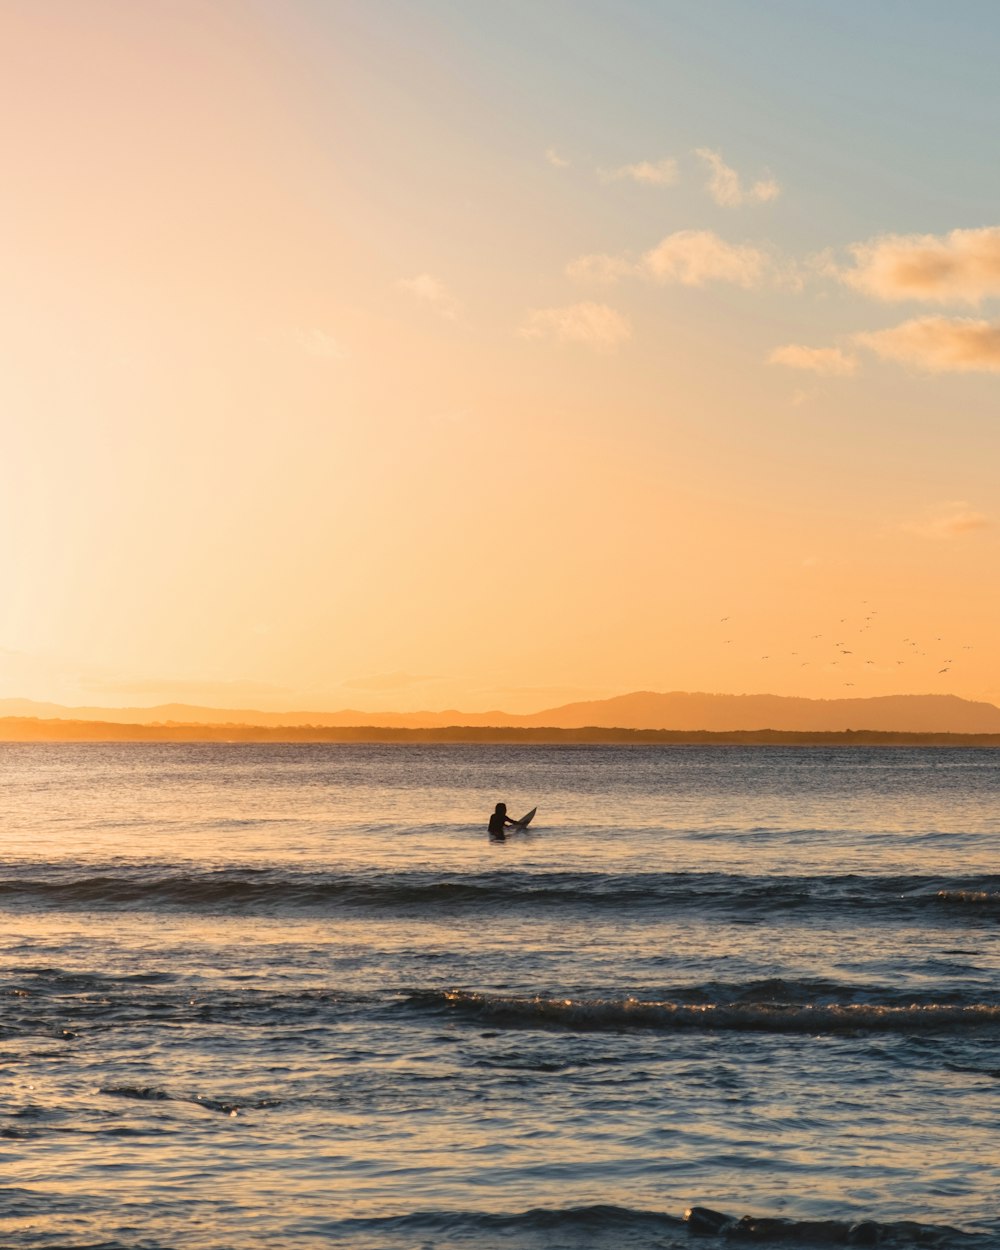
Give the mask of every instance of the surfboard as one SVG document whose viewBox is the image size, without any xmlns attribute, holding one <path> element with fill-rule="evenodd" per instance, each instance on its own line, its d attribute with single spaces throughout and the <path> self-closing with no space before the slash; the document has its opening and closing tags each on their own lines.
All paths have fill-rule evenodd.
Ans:
<svg viewBox="0 0 1000 1250">
<path fill-rule="evenodd" d="M 525 815 L 518 820 L 514 822 L 513 827 L 518 829 L 522 829 L 526 828 L 533 818 L 537 811 L 537 807 L 533 808 Z"/>
</svg>

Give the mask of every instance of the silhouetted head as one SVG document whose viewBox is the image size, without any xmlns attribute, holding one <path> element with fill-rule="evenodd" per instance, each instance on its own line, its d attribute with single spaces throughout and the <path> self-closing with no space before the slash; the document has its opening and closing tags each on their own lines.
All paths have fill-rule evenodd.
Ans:
<svg viewBox="0 0 1000 1250">
<path fill-rule="evenodd" d="M 495 810 L 496 814 L 501 815 L 506 815 L 506 805 L 499 801 L 496 805 Z"/>
</svg>

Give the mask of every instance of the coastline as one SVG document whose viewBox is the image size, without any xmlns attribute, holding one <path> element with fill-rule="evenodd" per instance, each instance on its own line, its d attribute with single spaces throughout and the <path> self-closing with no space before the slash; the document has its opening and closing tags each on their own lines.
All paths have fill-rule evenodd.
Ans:
<svg viewBox="0 0 1000 1250">
<path fill-rule="evenodd" d="M 459 726 L 430 728 L 392 727 L 266 726 L 249 724 L 131 723 L 10 717 L 0 719 L 0 743 L 62 742 L 313 743 L 572 745 L 640 745 L 715 746 L 744 745 L 775 746 L 868 746 L 1000 748 L 1000 734 L 929 733 L 864 730 L 824 731 L 761 730 L 697 731 L 593 727 L 588 728 Z"/>
</svg>

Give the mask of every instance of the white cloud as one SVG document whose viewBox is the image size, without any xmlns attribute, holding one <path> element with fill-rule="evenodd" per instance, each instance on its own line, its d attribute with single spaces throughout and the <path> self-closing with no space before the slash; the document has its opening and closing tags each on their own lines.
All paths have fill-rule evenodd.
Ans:
<svg viewBox="0 0 1000 1250">
<path fill-rule="evenodd" d="M 562 156 L 553 148 L 549 147 L 545 153 L 546 160 L 553 166 L 559 168 L 565 168 L 570 166 L 571 162 L 569 159 Z"/>
<path fill-rule="evenodd" d="M 522 337 L 535 338 L 551 337 L 563 342 L 579 342 L 598 349 L 612 349 L 631 337 L 631 324 L 625 316 L 606 305 L 589 302 L 560 307 L 531 310 L 519 330 Z"/>
<path fill-rule="evenodd" d="M 775 199 L 780 195 L 781 189 L 777 182 L 769 178 L 761 179 L 746 188 L 738 172 L 727 165 L 718 152 L 707 148 L 700 148 L 695 152 L 709 167 L 711 172 L 707 187 L 709 193 L 717 204 L 728 207 L 736 207 L 749 203 L 764 203 Z"/>
<path fill-rule="evenodd" d="M 972 510 L 965 501 L 958 501 L 941 505 L 921 521 L 904 523 L 901 527 L 904 531 L 923 537 L 938 540 L 953 539 L 992 527 L 994 522 L 988 515 Z"/>
<path fill-rule="evenodd" d="M 460 303 L 444 284 L 431 275 L 425 273 L 411 279 L 400 279 L 399 286 L 421 300 L 430 304 L 443 316 L 449 319 L 455 319 L 461 308 Z"/>
<path fill-rule="evenodd" d="M 728 282 L 747 288 L 759 285 L 767 273 L 769 262 L 765 253 L 750 245 L 729 244 L 711 231 L 683 230 L 669 235 L 643 257 L 644 271 L 658 282 L 678 282 L 685 285 L 702 286 L 709 282 Z"/>
<path fill-rule="evenodd" d="M 838 348 L 817 348 L 794 344 L 788 344 L 775 349 L 768 358 L 768 363 L 778 364 L 797 369 L 806 370 L 825 375 L 852 375 L 857 369 L 857 359 Z"/>
<path fill-rule="evenodd" d="M 676 160 L 669 158 L 664 158 L 656 162 L 644 161 L 620 167 L 614 170 L 599 170 L 599 176 L 605 181 L 629 180 L 648 186 L 666 186 L 675 184 L 678 180 L 678 168 Z"/>
<path fill-rule="evenodd" d="M 1000 372 L 1000 324 L 964 318 L 927 317 L 910 320 L 890 329 L 854 335 L 855 341 L 883 358 L 914 365 L 929 372 L 968 372 L 977 371 Z"/>
<path fill-rule="evenodd" d="M 849 247 L 854 258 L 855 268 L 837 271 L 841 280 L 870 296 L 887 301 L 912 299 L 949 303 L 979 303 L 983 298 L 1000 295 L 1000 226 L 979 229 L 955 230 L 946 235 L 889 235 Z"/>
</svg>

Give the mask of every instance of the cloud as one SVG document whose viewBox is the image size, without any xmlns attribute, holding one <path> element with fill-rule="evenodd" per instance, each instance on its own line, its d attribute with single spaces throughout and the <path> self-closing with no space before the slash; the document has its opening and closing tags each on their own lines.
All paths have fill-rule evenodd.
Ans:
<svg viewBox="0 0 1000 1250">
<path fill-rule="evenodd" d="M 557 168 L 565 168 L 570 166 L 571 162 L 568 158 L 562 157 L 554 148 L 549 147 L 545 153 L 546 160 L 553 166 Z"/>
<path fill-rule="evenodd" d="M 579 342 L 598 349 L 611 349 L 631 337 L 631 324 L 625 316 L 606 305 L 587 302 L 566 306 L 531 310 L 518 332 L 524 337 L 533 338 L 551 337 L 563 342 Z"/>
<path fill-rule="evenodd" d="M 855 262 L 855 268 L 837 272 L 841 280 L 871 296 L 887 301 L 912 299 L 950 303 L 979 303 L 984 297 L 1000 295 L 1000 226 L 979 229 L 955 230 L 946 235 L 889 235 L 849 247 Z"/>
<path fill-rule="evenodd" d="M 753 246 L 730 244 L 711 231 L 682 230 L 667 236 L 642 258 L 643 271 L 658 282 L 676 282 L 691 286 L 702 286 L 709 282 L 730 282 L 748 289 L 759 284 L 766 274 L 769 264 L 766 254 Z"/>
<path fill-rule="evenodd" d="M 977 371 L 1000 372 L 1000 324 L 963 318 L 928 317 L 911 320 L 889 329 L 854 335 L 855 341 L 883 358 L 914 365 L 929 372 L 968 372 Z"/>
<path fill-rule="evenodd" d="M 760 285 L 766 278 L 787 286 L 795 280 L 795 275 L 781 273 L 768 253 L 747 244 L 730 244 L 711 231 L 682 230 L 667 236 L 637 261 L 628 255 L 590 254 L 576 258 L 566 266 L 566 275 L 579 281 L 610 284 L 625 276 L 635 275 L 666 284 L 674 282 L 690 286 L 702 286 L 712 282 L 728 282 L 748 288 Z"/>
<path fill-rule="evenodd" d="M 138 699 L 143 703 L 181 702 L 233 708 L 245 707 L 249 704 L 287 701 L 292 692 L 288 687 L 268 682 L 238 679 L 230 680 L 208 680 L 161 678 L 127 679 L 106 679 L 91 677 L 80 680 L 81 688 L 105 698 L 109 697 Z"/>
<path fill-rule="evenodd" d="M 579 257 L 566 266 L 566 274 L 575 280 L 599 283 L 614 283 L 621 277 L 642 272 L 641 267 L 627 257 L 604 254 L 592 254 Z"/>
<path fill-rule="evenodd" d="M 988 515 L 972 510 L 965 501 L 957 501 L 942 505 L 923 521 L 905 523 L 900 527 L 905 531 L 926 538 L 940 540 L 953 539 L 992 527 L 994 522 Z"/>
<path fill-rule="evenodd" d="M 614 170 L 598 170 L 599 176 L 606 182 L 626 180 L 649 186 L 666 186 L 675 184 L 678 179 L 678 168 L 676 160 L 668 157 L 655 162 L 644 161 L 620 167 Z"/>
<path fill-rule="evenodd" d="M 819 374 L 847 376 L 853 374 L 857 367 L 857 359 L 838 348 L 816 348 L 794 344 L 789 344 L 775 349 L 768 358 L 768 363 L 784 365 L 788 367 L 815 372 Z"/>
<path fill-rule="evenodd" d="M 399 286 L 419 299 L 431 304 L 441 315 L 449 319 L 455 319 L 461 308 L 459 301 L 440 281 L 429 274 L 422 274 L 411 279 L 400 279 Z"/>
<path fill-rule="evenodd" d="M 430 676 L 416 676 L 401 671 L 387 674 L 382 674 L 348 680 L 341 683 L 342 687 L 346 689 L 383 692 L 403 689 L 438 679 Z"/>
<path fill-rule="evenodd" d="M 316 328 L 303 329 L 295 328 L 289 332 L 291 339 L 300 350 L 311 356 L 328 360 L 342 360 L 346 358 L 347 353 L 339 341 L 323 330 Z"/>
<path fill-rule="evenodd" d="M 696 149 L 696 154 L 709 166 L 711 173 L 707 186 L 710 195 L 717 204 L 727 207 L 736 207 L 749 203 L 763 203 L 776 199 L 782 191 L 777 182 L 770 178 L 759 180 L 746 188 L 739 174 L 725 163 L 718 152 L 705 148 Z"/>
</svg>

